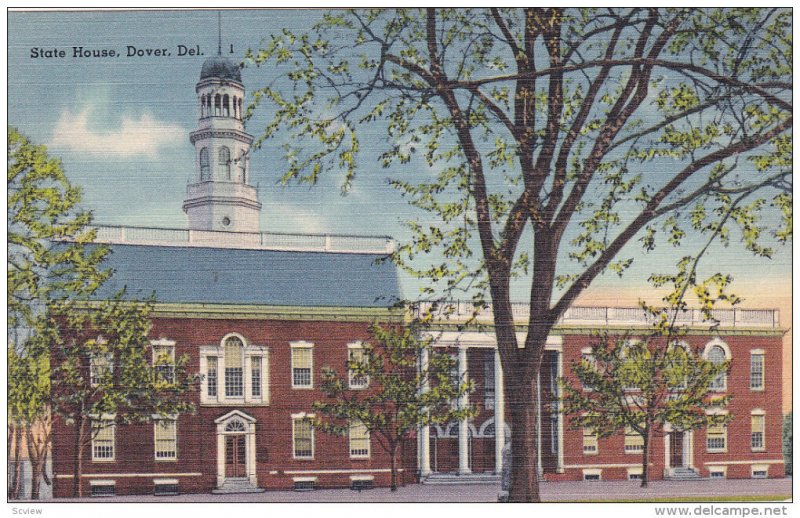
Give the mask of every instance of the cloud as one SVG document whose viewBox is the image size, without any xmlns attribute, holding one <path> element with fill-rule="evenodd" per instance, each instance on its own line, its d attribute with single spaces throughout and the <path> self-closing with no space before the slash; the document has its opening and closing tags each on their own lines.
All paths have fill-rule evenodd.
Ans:
<svg viewBox="0 0 800 518">
<path fill-rule="evenodd" d="M 143 156 L 151 159 L 157 157 L 161 149 L 173 147 L 186 139 L 187 131 L 179 125 L 160 122 L 149 113 L 142 114 L 139 118 L 123 117 L 121 124 L 117 129 L 109 131 L 95 130 L 89 127 L 91 108 L 86 108 L 77 114 L 65 110 L 56 124 L 49 146 L 60 149 L 95 155 L 123 157 Z"/>
<path fill-rule="evenodd" d="M 294 205 L 278 203 L 274 204 L 266 199 L 262 212 L 267 213 L 267 222 L 266 229 L 262 224 L 262 230 L 277 232 L 301 233 L 316 234 L 327 232 L 327 222 L 323 220 L 321 215 L 313 211 L 302 209 Z"/>
</svg>

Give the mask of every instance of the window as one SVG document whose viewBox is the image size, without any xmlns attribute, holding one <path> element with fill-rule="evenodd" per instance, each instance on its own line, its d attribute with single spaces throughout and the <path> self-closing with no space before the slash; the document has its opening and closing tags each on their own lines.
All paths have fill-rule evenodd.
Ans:
<svg viewBox="0 0 800 518">
<path fill-rule="evenodd" d="M 223 97 L 223 116 L 228 117 L 230 116 L 230 100 L 229 95 L 225 94 Z"/>
<path fill-rule="evenodd" d="M 585 427 L 583 429 L 583 453 L 586 455 L 596 455 L 598 452 L 598 438 L 593 428 Z"/>
<path fill-rule="evenodd" d="M 627 471 L 627 476 L 628 480 L 642 480 L 643 476 L 641 468 L 629 468 Z"/>
<path fill-rule="evenodd" d="M 368 387 L 369 383 L 369 376 L 364 374 L 359 374 L 351 370 L 348 372 L 349 382 L 349 388 L 354 389 L 363 389 Z M 362 343 L 357 343 L 353 344 L 348 344 L 348 361 L 354 363 L 363 363 L 365 359 L 364 349 Z"/>
<path fill-rule="evenodd" d="M 154 433 L 155 455 L 155 460 L 175 460 L 177 457 L 177 428 L 175 419 L 157 419 L 154 423 Z"/>
<path fill-rule="evenodd" d="M 90 497 L 96 497 L 115 496 L 115 482 L 108 480 L 90 480 Z"/>
<path fill-rule="evenodd" d="M 583 469 L 583 481 L 601 481 L 602 470 L 598 469 Z"/>
<path fill-rule="evenodd" d="M 242 365 L 243 361 L 243 343 L 238 337 L 232 336 L 225 340 L 224 352 L 225 354 L 225 397 L 243 397 L 244 392 L 243 385 L 243 369 Z"/>
<path fill-rule="evenodd" d="M 494 352 L 485 358 L 484 365 L 484 409 L 494 409 L 495 391 L 495 359 Z"/>
<path fill-rule="evenodd" d="M 219 148 L 218 157 L 218 162 L 220 171 L 225 179 L 230 180 L 231 178 L 230 162 L 231 162 L 230 156 L 230 151 L 227 147 L 223 146 Z"/>
<path fill-rule="evenodd" d="M 625 426 L 624 452 L 629 454 L 634 453 L 642 453 L 644 446 L 644 438 L 630 426 Z"/>
<path fill-rule="evenodd" d="M 765 435 L 765 415 L 755 410 L 751 416 L 751 447 L 752 451 L 764 451 L 765 449 L 764 439 Z"/>
<path fill-rule="evenodd" d="M 595 365 L 595 361 L 592 352 L 591 348 L 584 348 L 581 352 L 581 361 L 589 364 L 594 367 Z M 594 390 L 590 384 L 584 384 L 583 388 L 588 391 Z"/>
<path fill-rule="evenodd" d="M 261 375 L 262 357 L 251 357 L 250 361 L 251 363 L 251 395 L 254 397 L 260 397 L 261 395 L 262 379 Z"/>
<path fill-rule="evenodd" d="M 175 383 L 175 343 L 171 341 L 163 340 L 151 342 L 152 348 L 152 354 L 156 380 L 171 383 Z"/>
<path fill-rule="evenodd" d="M 350 456 L 354 458 L 368 458 L 370 455 L 370 438 L 368 428 L 360 421 L 351 421 L 349 429 L 349 440 Z"/>
<path fill-rule="evenodd" d="M 217 116 L 221 116 L 222 112 L 221 111 L 221 96 L 217 93 L 214 98 L 214 115 Z"/>
<path fill-rule="evenodd" d="M 312 459 L 314 456 L 314 429 L 311 421 L 312 415 L 306 415 L 300 414 L 293 417 L 293 457 L 297 459 Z"/>
<path fill-rule="evenodd" d="M 726 479 L 726 467 L 709 467 L 709 478 L 714 479 Z"/>
<path fill-rule="evenodd" d="M 752 478 L 768 478 L 768 465 L 751 465 L 751 474 Z"/>
<path fill-rule="evenodd" d="M 104 353 L 100 352 L 92 355 L 90 362 L 90 382 L 92 386 L 97 386 L 103 383 L 108 383 L 109 381 L 108 377 L 113 373 L 113 353 L 108 352 Z"/>
<path fill-rule="evenodd" d="M 716 365 L 722 364 L 726 361 L 727 357 L 725 350 L 721 345 L 714 345 L 708 350 L 707 357 L 708 361 Z M 718 377 L 713 380 L 709 386 L 710 390 L 722 391 L 726 390 L 726 379 L 727 377 L 725 373 L 721 373 Z"/>
<path fill-rule="evenodd" d="M 92 421 L 92 461 L 113 461 L 115 458 L 115 425 L 113 419 L 100 419 Z"/>
<path fill-rule="evenodd" d="M 764 389 L 764 353 L 754 351 L 751 353 L 750 376 L 750 389 L 760 391 Z"/>
<path fill-rule="evenodd" d="M 200 151 L 199 159 L 200 165 L 200 181 L 210 181 L 210 165 L 208 149 L 204 147 Z"/>
<path fill-rule="evenodd" d="M 207 396 L 216 398 L 218 391 L 218 357 L 208 357 L 206 361 L 207 363 Z"/>
<path fill-rule="evenodd" d="M 559 440 L 558 439 L 559 432 L 558 423 L 558 415 L 554 413 L 551 413 L 550 418 L 550 433 L 551 453 L 558 453 Z"/>
<path fill-rule="evenodd" d="M 727 438 L 727 426 L 724 424 L 718 424 L 716 425 L 712 425 L 707 428 L 706 436 L 707 440 L 707 452 L 726 452 L 727 450 L 726 446 Z"/>
<path fill-rule="evenodd" d="M 305 342 L 296 342 L 291 344 L 292 388 L 313 388 L 312 380 L 313 358 L 313 344 Z"/>
<path fill-rule="evenodd" d="M 200 394 L 200 404 L 205 405 L 269 404 L 269 357 L 267 348 L 248 343 L 244 337 L 235 333 L 230 333 L 222 338 L 219 346 L 200 346 L 200 370 L 203 375 Z"/>
</svg>

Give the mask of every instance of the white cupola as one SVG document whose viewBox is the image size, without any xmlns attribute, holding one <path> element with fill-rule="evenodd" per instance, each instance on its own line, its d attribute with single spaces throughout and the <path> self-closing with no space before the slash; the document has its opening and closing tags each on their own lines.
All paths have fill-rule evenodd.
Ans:
<svg viewBox="0 0 800 518">
<path fill-rule="evenodd" d="M 232 60 L 222 56 L 221 52 L 216 56 L 208 58 L 203 64 L 199 81 L 196 86 L 199 110 L 198 129 L 190 134 L 190 140 L 195 148 L 196 175 L 193 182 L 189 183 L 183 209 L 187 215 L 189 228 L 193 230 L 212 230 L 242 232 L 258 232 L 261 206 L 255 188 L 249 184 L 249 153 L 253 137 L 244 131 L 243 108 L 245 91 L 239 66 Z"/>
</svg>

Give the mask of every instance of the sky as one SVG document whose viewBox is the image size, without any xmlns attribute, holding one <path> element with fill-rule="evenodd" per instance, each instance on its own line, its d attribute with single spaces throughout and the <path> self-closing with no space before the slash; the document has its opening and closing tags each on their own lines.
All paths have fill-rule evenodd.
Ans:
<svg viewBox="0 0 800 518">
<path fill-rule="evenodd" d="M 83 12 L 9 12 L 8 26 L 8 121 L 38 143 L 46 144 L 50 153 L 62 158 L 67 177 L 84 190 L 83 205 L 93 211 L 96 223 L 185 228 L 187 219 L 181 209 L 187 183 L 194 174 L 193 148 L 187 137 L 197 124 L 197 104 L 194 90 L 203 60 L 217 52 L 217 11 L 153 11 Z M 402 223 L 420 215 L 386 184 L 388 178 L 407 173 L 400 167 L 384 169 L 375 163 L 375 155 L 365 151 L 353 189 L 345 196 L 340 195 L 341 175 L 324 175 L 317 186 L 278 185 L 281 169 L 280 142 L 270 141 L 251 157 L 251 176 L 263 204 L 261 226 L 265 231 L 389 235 L 402 242 L 411 236 Z M 735 244 L 727 249 L 714 245 L 702 267 L 706 272 L 721 271 L 734 275 L 733 291 L 745 298 L 742 307 L 780 308 L 782 327 L 791 325 L 791 247 L 780 247 L 772 260 L 756 259 Z M 322 15 L 320 11 L 225 11 L 221 19 L 225 54 L 239 61 L 247 48 L 257 48 L 262 39 L 285 28 L 298 31 L 306 29 Z M 680 252 L 663 248 L 647 257 L 632 251 L 637 261 L 621 280 L 611 275 L 602 276 L 578 301 L 584 304 L 633 305 L 641 298 L 658 302 L 645 279 L 653 271 L 670 269 Z M 268 68 L 244 68 L 242 78 L 248 92 L 275 79 Z M 73 56 L 73 47 L 83 47 L 85 51 L 114 49 L 121 57 Z M 248 122 L 249 133 L 257 135 L 269 116 L 264 109 Z M 171 56 L 128 56 L 128 49 L 167 49 Z M 414 279 L 403 277 L 404 295 L 412 299 L 420 287 Z M 177 56 L 179 45 L 200 50 L 202 55 Z M 377 131 L 365 139 L 366 148 L 384 137 Z M 416 158 L 407 166 L 424 172 L 426 165 Z M 526 300 L 525 287 L 514 290 L 515 300 Z M 45 57 L 53 51 L 65 51 L 65 57 Z M 687 248 L 697 244 L 690 239 Z"/>
</svg>

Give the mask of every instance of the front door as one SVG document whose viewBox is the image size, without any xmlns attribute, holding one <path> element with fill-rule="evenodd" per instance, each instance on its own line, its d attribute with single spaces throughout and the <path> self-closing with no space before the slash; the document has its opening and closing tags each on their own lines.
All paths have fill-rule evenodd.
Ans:
<svg viewBox="0 0 800 518">
<path fill-rule="evenodd" d="M 683 431 L 672 431 L 670 439 L 670 463 L 671 467 L 684 467 L 683 456 Z"/>
<path fill-rule="evenodd" d="M 226 477 L 237 478 L 246 476 L 245 463 L 245 455 L 246 451 L 245 444 L 245 435 L 226 435 Z"/>
</svg>

